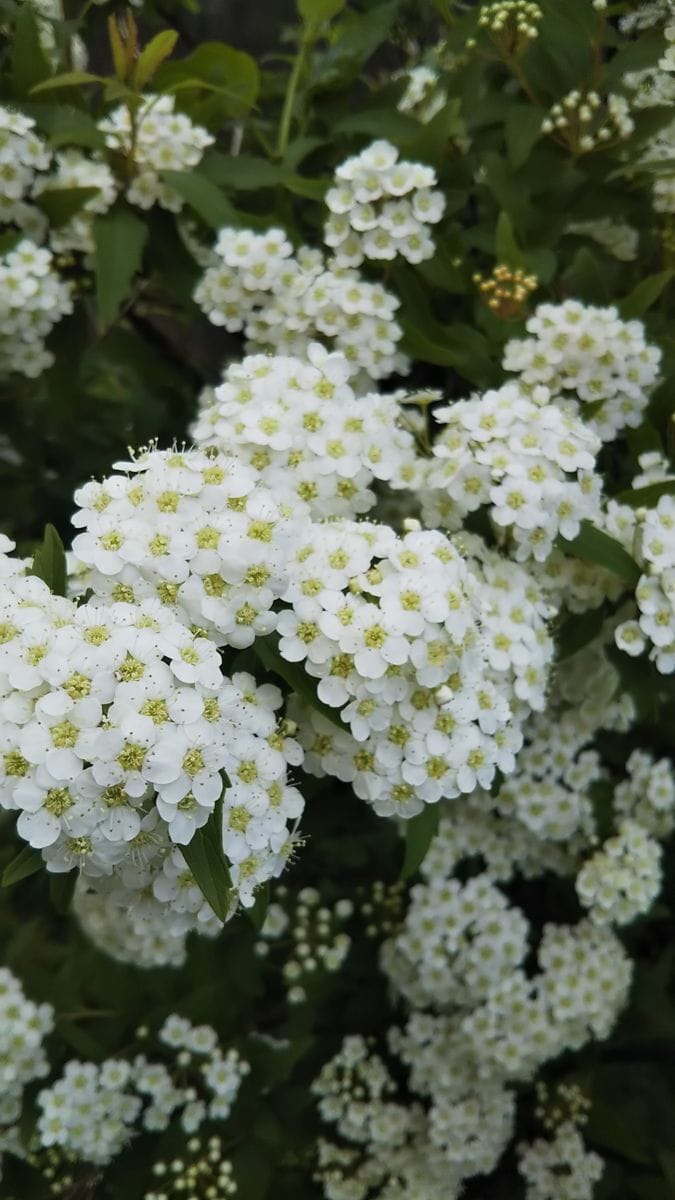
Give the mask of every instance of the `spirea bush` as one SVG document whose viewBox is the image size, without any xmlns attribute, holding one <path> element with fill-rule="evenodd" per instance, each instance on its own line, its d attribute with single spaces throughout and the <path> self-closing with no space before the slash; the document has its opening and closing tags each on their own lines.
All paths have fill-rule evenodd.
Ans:
<svg viewBox="0 0 675 1200">
<path fill-rule="evenodd" d="M 675 1187 L 675 935 L 675 434 L 675 4 L 588 0 L 310 0 L 254 6 L 266 43 L 239 45 L 236 10 L 195 0 L 0 0 L 0 931 L 0 1197 L 4 1200 L 460 1200 L 671 1200 Z"/>
</svg>

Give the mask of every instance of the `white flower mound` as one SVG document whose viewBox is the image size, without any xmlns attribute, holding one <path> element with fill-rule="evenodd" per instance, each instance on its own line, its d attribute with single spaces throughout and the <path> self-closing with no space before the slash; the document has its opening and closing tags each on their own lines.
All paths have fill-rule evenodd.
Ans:
<svg viewBox="0 0 675 1200">
<path fill-rule="evenodd" d="M 248 350 L 304 356 L 313 340 L 320 339 L 346 356 L 352 374 L 362 371 L 373 380 L 409 370 L 411 364 L 397 348 L 403 332 L 395 317 L 401 301 L 379 283 L 369 282 L 357 271 L 325 259 L 320 251 L 302 245 L 295 253 L 283 230 L 272 228 L 259 235 L 249 230 L 223 228 L 193 297 L 212 323 L 233 332 L 245 331 Z"/>
<path fill-rule="evenodd" d="M 615 630 L 616 645 L 631 656 L 637 656 L 649 648 L 649 656 L 661 674 L 672 674 L 675 669 L 675 497 L 664 493 L 653 508 L 637 510 L 637 532 L 635 538 L 638 560 L 643 571 L 636 588 L 637 616 L 621 623 Z"/>
<path fill-rule="evenodd" d="M 603 441 L 612 441 L 625 427 L 634 428 L 640 425 L 652 391 L 657 381 L 661 357 L 660 349 L 646 342 L 644 325 L 638 320 L 622 321 L 616 307 L 597 307 L 569 299 L 560 305 L 541 304 L 526 324 L 529 337 L 507 342 L 503 362 L 505 370 L 518 373 L 520 385 L 530 390 L 542 384 L 549 389 L 555 402 L 567 405 L 572 412 L 580 416 Z"/>
<path fill-rule="evenodd" d="M 35 379 L 54 362 L 54 357 L 46 347 L 45 340 L 55 324 L 72 311 L 73 307 L 69 285 L 61 279 L 55 270 L 53 256 L 48 249 L 40 248 L 28 239 L 24 239 L 12 250 L 0 256 L 0 378 L 15 372 Z"/>
<path fill-rule="evenodd" d="M 423 507 L 428 523 L 438 523 L 460 530 L 465 516 L 485 505 L 492 521 L 509 539 L 512 556 L 520 563 L 532 558 L 540 562 L 547 560 L 557 535 L 570 539 L 578 535 L 581 520 L 598 516 L 600 480 L 593 470 L 601 441 L 575 416 L 550 403 L 545 389 L 536 389 L 530 398 L 517 383 L 512 383 L 437 411 L 434 415 L 444 426 L 433 447 L 433 457 L 417 467 Z"/>
<path fill-rule="evenodd" d="M 326 201 L 330 214 L 324 229 L 324 241 L 333 250 L 338 266 L 357 267 L 366 259 L 383 262 L 402 257 L 415 265 L 433 256 L 435 246 L 427 228 L 441 220 L 445 207 L 445 199 L 442 193 L 434 189 L 437 181 L 434 168 L 417 163 L 399 161 L 397 148 L 383 139 L 372 143 L 357 156 L 347 159 L 336 170 L 334 187 L 327 192 Z"/>
<path fill-rule="evenodd" d="M 51 160 L 51 152 L 43 140 L 35 131 L 35 121 L 31 118 L 0 105 L 0 225 L 10 224 L 39 237 L 45 225 L 44 216 L 30 203 L 36 183 L 42 172 L 48 171 Z"/>
<path fill-rule="evenodd" d="M 174 96 L 145 94 L 144 102 L 135 115 L 135 129 L 132 130 L 129 110 L 126 105 L 120 105 L 99 122 L 99 128 L 104 135 L 108 149 L 127 157 L 137 170 L 126 193 L 129 202 L 143 209 L 150 209 L 155 203 L 173 212 L 179 212 L 183 206 L 183 198 L 161 179 L 161 171 L 189 171 L 199 163 L 206 148 L 215 140 L 206 130 L 190 121 L 185 114 L 175 111 Z"/>
<path fill-rule="evenodd" d="M 53 1029 L 54 1009 L 48 1004 L 36 1005 L 25 996 L 19 981 L 7 967 L 0 967 L 0 1125 L 7 1126 L 20 1118 L 24 1087 L 33 1081 L 46 1075 L 49 1068 L 42 1042 Z"/>
</svg>

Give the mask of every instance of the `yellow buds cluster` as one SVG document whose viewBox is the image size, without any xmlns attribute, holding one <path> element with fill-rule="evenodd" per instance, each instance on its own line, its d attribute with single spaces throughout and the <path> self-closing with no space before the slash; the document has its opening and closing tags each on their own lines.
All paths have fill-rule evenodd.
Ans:
<svg viewBox="0 0 675 1200">
<path fill-rule="evenodd" d="M 538 25 L 544 15 L 539 5 L 528 0 L 497 0 L 497 2 L 484 6 L 481 10 L 478 23 L 480 27 L 486 30 L 502 52 L 511 57 L 521 54 L 530 42 L 538 37 Z"/>
<path fill-rule="evenodd" d="M 486 278 L 480 273 L 474 273 L 473 279 L 482 300 L 488 308 L 503 320 L 512 319 L 520 315 L 530 296 L 538 288 L 538 280 L 535 275 L 501 264 L 494 267 L 490 275 Z"/>
</svg>

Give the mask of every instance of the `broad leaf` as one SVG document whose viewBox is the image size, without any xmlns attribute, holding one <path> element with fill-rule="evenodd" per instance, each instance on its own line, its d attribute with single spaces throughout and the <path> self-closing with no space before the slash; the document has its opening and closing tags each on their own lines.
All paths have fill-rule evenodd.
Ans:
<svg viewBox="0 0 675 1200">
<path fill-rule="evenodd" d="M 515 170 L 521 167 L 528 159 L 533 147 L 542 135 L 542 117 L 541 110 L 531 105 L 510 104 L 506 114 L 505 130 L 507 152 L 510 165 Z"/>
<path fill-rule="evenodd" d="M 218 801 L 206 824 L 196 832 L 188 845 L 179 847 L 199 888 L 215 914 L 222 921 L 226 921 L 230 908 L 230 900 L 232 885 L 229 871 L 223 848 L 222 833 L 223 803 L 222 796 Z"/>
<path fill-rule="evenodd" d="M 51 901 L 56 911 L 61 915 L 66 916 L 70 909 L 79 874 L 77 868 L 65 873 L 54 873 L 49 875 L 49 889 Z"/>
<path fill-rule="evenodd" d="M 58 89 L 70 87 L 78 87 L 86 84 L 95 83 L 105 83 L 105 77 L 96 75 L 81 71 L 73 71 L 58 75 L 39 83 L 31 89 L 32 94 Z"/>
<path fill-rule="evenodd" d="M 602 567 L 621 578 L 632 588 L 636 586 L 641 575 L 641 570 L 638 564 L 617 540 L 597 528 L 587 519 L 581 522 L 581 531 L 574 539 L 568 540 L 560 536 L 557 540 L 558 547 L 565 553 L 571 554 Z"/>
<path fill-rule="evenodd" d="M 424 860 L 430 845 L 439 828 L 440 814 L 439 804 L 425 804 L 424 809 L 417 816 L 413 817 L 406 822 L 405 833 L 405 852 L 401 875 L 401 879 L 407 879 L 416 873 Z"/>
<path fill-rule="evenodd" d="M 52 228 L 58 228 L 64 225 L 74 216 L 83 209 L 89 200 L 97 196 L 99 192 L 98 187 L 70 187 L 68 188 L 49 188 L 38 195 L 35 200 L 36 204 L 47 217 Z"/>
<path fill-rule="evenodd" d="M 107 327 L 115 320 L 123 303 L 128 296 L 133 278 L 140 267 L 148 232 L 147 222 L 124 205 L 117 205 L 106 214 L 94 220 L 96 294 L 99 318 L 102 326 Z"/>
<path fill-rule="evenodd" d="M 66 594 L 67 573 L 65 549 L 57 531 L 51 523 L 46 525 L 42 541 L 35 550 L 29 574 L 36 576 L 44 581 L 54 594 L 62 596 Z"/>
<path fill-rule="evenodd" d="M 675 479 L 670 479 L 658 481 L 640 488 L 626 490 L 618 494 L 616 499 L 633 507 L 655 507 L 662 495 L 675 495 Z"/>
<path fill-rule="evenodd" d="M 259 933 L 265 921 L 270 900 L 270 884 L 268 880 L 256 889 L 254 903 L 252 907 L 245 909 L 245 914 Z"/>
<path fill-rule="evenodd" d="M 50 65 L 41 43 L 36 15 L 29 0 L 24 0 L 16 15 L 11 45 L 11 76 L 14 95 L 18 97 L 25 97 L 39 84 L 51 74 Z"/>
<path fill-rule="evenodd" d="M 182 60 L 164 65 L 158 73 L 154 85 L 159 91 L 170 92 L 177 90 L 177 85 L 194 93 L 195 100 L 199 102 L 199 91 L 205 87 L 214 89 L 217 94 L 207 99 L 205 112 L 222 120 L 245 116 L 256 102 L 260 85 L 259 69 L 255 60 L 249 55 L 222 42 L 205 42 Z"/>
<path fill-rule="evenodd" d="M 336 17 L 346 6 L 346 0 L 296 0 L 297 9 L 300 16 L 307 26 L 318 26 Z"/>
<path fill-rule="evenodd" d="M 232 206 L 217 185 L 203 175 L 192 172 L 164 171 L 161 176 L 171 188 L 176 191 L 204 222 L 216 231 L 226 226 L 239 225 L 240 220 Z"/>
<path fill-rule="evenodd" d="M 570 657 L 592 641 L 599 633 L 602 627 L 605 615 L 605 610 L 603 605 L 597 608 L 580 614 L 572 614 L 564 620 L 557 632 L 556 639 L 558 661 L 563 661 Z"/>
<path fill-rule="evenodd" d="M 649 276 L 640 282 L 618 305 L 621 314 L 624 319 L 639 318 L 655 303 L 672 280 L 675 272 L 672 268 Z"/>
<path fill-rule="evenodd" d="M 257 638 L 253 646 L 253 650 L 265 668 L 285 681 L 291 689 L 307 702 L 310 706 L 344 731 L 346 727 L 340 718 L 338 710 L 323 703 L 317 695 L 315 680 L 307 674 L 301 664 L 285 660 L 281 655 L 278 648 L 278 639 L 276 634 L 270 634 L 261 638 Z"/>
<path fill-rule="evenodd" d="M 10 887 L 41 870 L 44 865 L 44 861 L 39 851 L 29 846 L 25 846 L 11 861 L 3 871 L 1 883 L 2 887 Z"/>
</svg>

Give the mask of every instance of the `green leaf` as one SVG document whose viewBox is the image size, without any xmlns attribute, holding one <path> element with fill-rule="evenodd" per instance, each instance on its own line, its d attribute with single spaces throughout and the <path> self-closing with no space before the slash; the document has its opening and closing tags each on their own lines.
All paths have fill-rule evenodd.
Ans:
<svg viewBox="0 0 675 1200">
<path fill-rule="evenodd" d="M 58 228 L 64 225 L 75 215 L 84 208 L 88 201 L 98 195 L 100 189 L 96 187 L 72 187 L 68 188 L 48 188 L 36 197 L 35 203 L 47 217 L 52 228 Z"/>
<path fill-rule="evenodd" d="M 262 929 L 267 914 L 267 910 L 269 906 L 271 889 L 269 881 L 259 885 L 255 893 L 255 900 L 253 906 L 244 910 L 247 917 L 258 932 Z"/>
<path fill-rule="evenodd" d="M 491 381 L 495 375 L 495 366 L 490 360 L 487 341 L 480 332 L 469 326 L 455 325 L 447 328 L 436 323 L 431 325 L 425 321 L 423 327 L 414 323 L 410 317 L 404 315 L 397 318 L 404 331 L 403 349 L 416 359 L 439 366 L 454 367 L 458 373 L 471 382 L 482 385 Z"/>
<path fill-rule="evenodd" d="M 10 887 L 41 870 L 44 865 L 44 861 L 39 851 L 29 846 L 24 847 L 5 868 L 2 875 L 1 887 Z"/>
<path fill-rule="evenodd" d="M 348 10 L 336 29 L 337 35 L 323 54 L 314 55 L 308 82 L 310 90 L 317 91 L 332 88 L 338 83 L 347 83 L 356 78 L 362 67 L 382 44 L 386 42 L 400 10 L 402 0 L 389 0 L 379 4 L 363 14 Z"/>
<path fill-rule="evenodd" d="M 142 51 L 136 63 L 132 77 L 135 88 L 142 90 L 161 65 L 172 53 L 179 36 L 177 31 L 166 29 L 155 35 Z"/>
<path fill-rule="evenodd" d="M 656 506 L 661 496 L 675 494 L 675 479 L 671 478 L 635 489 L 631 489 L 618 493 L 616 499 L 622 503 L 628 504 L 634 507 L 643 507 L 650 508 Z"/>
<path fill-rule="evenodd" d="M 23 238 L 24 234 L 22 230 L 16 231 L 10 229 L 0 234 L 0 256 L 7 254 L 16 247 Z"/>
<path fill-rule="evenodd" d="M 542 135 L 542 116 L 540 110 L 531 105 L 510 104 L 507 111 L 505 126 L 505 133 L 507 152 L 510 165 L 515 170 L 521 167 L 528 159 L 532 149 Z"/>
<path fill-rule="evenodd" d="M 252 648 L 266 670 L 277 675 L 287 683 L 289 687 L 301 697 L 314 709 L 344 731 L 346 727 L 340 718 L 338 710 L 323 703 L 317 696 L 315 680 L 307 674 L 299 663 L 289 662 L 282 657 L 278 649 L 278 639 L 276 634 L 270 634 L 264 637 L 256 639 Z"/>
<path fill-rule="evenodd" d="M 440 818 L 440 809 L 438 804 L 425 804 L 424 809 L 417 816 L 413 817 L 406 822 L 405 835 L 405 852 L 401 875 L 401 879 L 407 879 L 416 873 L 424 860 L 432 840 L 438 831 Z"/>
<path fill-rule="evenodd" d="M 31 88 L 31 94 L 35 94 L 51 90 L 69 87 L 77 87 L 92 83 L 102 83 L 106 82 L 105 77 L 96 75 L 81 71 L 73 71 L 58 75 L 37 84 Z"/>
<path fill-rule="evenodd" d="M 222 834 L 223 800 L 221 795 L 206 824 L 196 832 L 188 845 L 179 847 L 197 885 L 219 920 L 226 921 L 229 911 L 232 886 L 229 870 L 223 849 Z"/>
<path fill-rule="evenodd" d="M 95 219 L 93 223 L 97 306 L 100 323 L 105 329 L 115 320 L 122 304 L 128 296 L 132 280 L 141 265 L 144 247 L 148 236 L 147 222 L 123 205 L 117 205 L 106 214 Z"/>
<path fill-rule="evenodd" d="M 283 166 L 266 159 L 247 154 L 235 156 L 214 151 L 206 155 L 200 165 L 200 171 L 215 183 L 232 190 L 256 190 L 260 188 L 275 186 L 282 181 L 286 173 Z"/>
<path fill-rule="evenodd" d="M 640 282 L 618 305 L 621 315 L 624 319 L 639 318 L 656 302 L 675 275 L 675 270 L 670 269 L 650 276 Z"/>
<path fill-rule="evenodd" d="M 396 142 L 410 140 L 419 133 L 419 123 L 412 118 L 394 108 L 368 107 L 364 106 L 339 118 L 332 126 L 334 133 L 355 133 L 383 137 Z"/>
<path fill-rule="evenodd" d="M 296 0 L 297 11 L 306 25 L 315 27 L 333 19 L 346 7 L 346 0 Z"/>
<path fill-rule="evenodd" d="M 26 97 L 33 88 L 50 75 L 50 65 L 40 40 L 38 22 L 31 4 L 25 0 L 17 12 L 14 27 L 11 52 L 11 76 L 13 93 L 18 97 Z"/>
<path fill-rule="evenodd" d="M 169 186 L 177 192 L 204 222 L 216 231 L 226 226 L 238 226 L 241 222 L 234 209 L 217 185 L 203 175 L 192 172 L 164 171 L 161 176 Z"/>
<path fill-rule="evenodd" d="M 495 252 L 497 263 L 516 268 L 521 268 L 525 266 L 523 255 L 517 243 L 511 219 L 506 212 L 502 211 L 499 215 L 497 222 L 495 238 Z"/>
<path fill-rule="evenodd" d="M 42 543 L 36 548 L 29 573 L 43 580 L 55 595 L 65 596 L 66 592 L 67 571 L 65 550 L 59 534 L 52 524 L 46 524 Z"/>
<path fill-rule="evenodd" d="M 79 873 L 76 868 L 66 873 L 56 873 L 50 874 L 49 885 L 50 899 L 56 911 L 61 915 L 67 915 L 70 909 Z"/>
<path fill-rule="evenodd" d="M 190 110 L 196 114 L 200 111 L 200 105 L 206 115 L 221 122 L 228 119 L 243 117 L 251 110 L 257 99 L 260 86 L 260 75 L 256 61 L 249 55 L 222 42 L 205 42 L 180 61 L 165 64 L 158 73 L 154 85 L 158 91 L 171 92 L 175 90 L 192 91 L 194 95 L 194 104 L 190 101 Z M 200 101 L 199 94 L 204 88 L 213 89 L 217 94 Z"/>
<path fill-rule="evenodd" d="M 580 614 L 572 614 L 563 621 L 556 635 L 558 661 L 563 661 L 571 656 L 587 645 L 599 634 L 602 627 L 605 615 L 604 604 L 596 608 Z"/>
<path fill-rule="evenodd" d="M 574 539 L 568 540 L 559 535 L 557 542 L 558 546 L 564 553 L 571 554 L 602 567 L 621 578 L 632 588 L 636 586 L 642 573 L 638 564 L 617 540 L 597 528 L 588 520 L 583 520 L 580 532 Z"/>
</svg>

